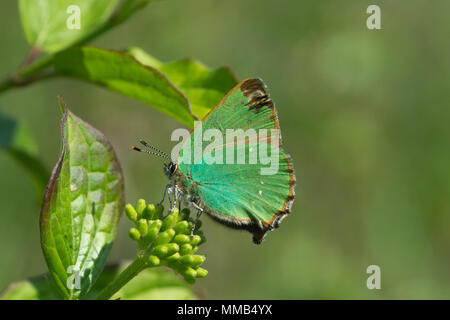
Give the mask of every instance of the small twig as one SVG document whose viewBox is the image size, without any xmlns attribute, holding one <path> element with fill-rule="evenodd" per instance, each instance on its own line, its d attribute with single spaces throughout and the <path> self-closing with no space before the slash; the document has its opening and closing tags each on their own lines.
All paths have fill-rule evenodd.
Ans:
<svg viewBox="0 0 450 320">
<path fill-rule="evenodd" d="M 33 46 L 21 66 L 20 69 L 26 67 L 30 65 L 35 61 L 36 57 L 40 54 L 41 50 L 37 47 Z"/>
<path fill-rule="evenodd" d="M 52 72 L 46 72 L 48 73 L 43 73 L 31 76 L 25 78 L 21 78 L 16 76 L 11 76 L 0 82 L 0 93 L 1 93 L 10 89 L 15 88 L 26 86 L 37 81 L 48 79 L 49 79 L 55 76 L 56 75 Z"/>
</svg>

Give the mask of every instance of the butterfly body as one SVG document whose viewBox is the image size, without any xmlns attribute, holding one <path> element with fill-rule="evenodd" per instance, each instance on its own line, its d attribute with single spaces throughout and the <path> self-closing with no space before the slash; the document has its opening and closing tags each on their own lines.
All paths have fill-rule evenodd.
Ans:
<svg viewBox="0 0 450 320">
<path fill-rule="evenodd" d="M 244 142 L 224 142 L 212 151 L 201 146 L 203 153 L 189 161 L 180 161 L 187 152 L 194 154 L 195 148 L 193 141 L 197 133 L 202 133 L 209 129 L 215 129 L 225 134 L 227 129 L 242 130 L 279 130 L 278 117 L 272 101 L 266 91 L 263 82 L 259 79 L 247 79 L 236 85 L 202 121 L 200 126 L 196 126 L 184 143 L 179 154 L 179 158 L 165 166 L 165 172 L 170 180 L 169 190 L 174 194 L 176 199 L 202 212 L 206 213 L 219 222 L 233 228 L 251 231 L 255 243 L 261 243 L 268 231 L 278 227 L 283 218 L 290 212 L 294 198 L 295 176 L 291 158 L 281 148 L 281 135 L 265 137 L 257 139 L 249 137 Z M 261 163 L 208 163 L 207 157 L 215 156 L 218 152 L 228 153 L 232 148 L 240 148 L 249 156 L 255 152 L 261 154 L 262 150 L 268 149 L 271 154 L 278 153 L 277 171 L 272 174 L 263 174 Z M 236 154 L 233 158 L 226 158 L 236 160 Z"/>
</svg>

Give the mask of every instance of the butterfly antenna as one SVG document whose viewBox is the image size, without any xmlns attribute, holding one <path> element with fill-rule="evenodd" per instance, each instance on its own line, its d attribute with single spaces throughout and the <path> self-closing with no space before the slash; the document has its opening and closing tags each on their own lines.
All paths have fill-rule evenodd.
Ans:
<svg viewBox="0 0 450 320">
<path fill-rule="evenodd" d="M 158 156 L 166 159 L 170 161 L 171 161 L 171 158 L 164 152 L 150 145 L 146 142 L 144 140 L 140 140 L 140 143 L 144 145 L 144 146 L 153 150 L 148 150 L 143 149 L 133 146 L 132 145 L 132 150 L 134 150 L 140 152 L 148 153 L 149 154 Z"/>
<path fill-rule="evenodd" d="M 153 151 L 137 148 L 139 147 L 132 146 L 132 150 L 140 152 L 147 153 L 153 155 L 154 155 L 165 158 L 169 160 L 171 160 L 165 155 L 163 155 L 159 153 Z"/>
<path fill-rule="evenodd" d="M 146 147 L 155 151 L 161 154 L 162 155 L 163 155 L 167 158 L 169 158 L 168 154 L 151 145 L 145 141 L 141 139 L 140 142 L 140 143 Z"/>
</svg>

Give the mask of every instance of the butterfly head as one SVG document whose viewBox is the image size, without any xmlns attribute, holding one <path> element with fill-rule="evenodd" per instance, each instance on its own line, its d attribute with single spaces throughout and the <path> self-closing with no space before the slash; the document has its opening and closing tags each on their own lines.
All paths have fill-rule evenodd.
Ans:
<svg viewBox="0 0 450 320">
<path fill-rule="evenodd" d="M 164 164 L 164 171 L 166 175 L 169 179 L 172 179 L 173 176 L 176 171 L 177 167 L 177 165 L 172 161 L 169 162 Z"/>
</svg>

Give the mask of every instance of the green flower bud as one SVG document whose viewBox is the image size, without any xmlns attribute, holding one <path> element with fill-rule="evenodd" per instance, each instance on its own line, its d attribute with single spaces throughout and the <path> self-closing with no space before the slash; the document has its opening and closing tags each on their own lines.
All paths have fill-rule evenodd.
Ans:
<svg viewBox="0 0 450 320">
<path fill-rule="evenodd" d="M 171 228 L 174 226 L 178 219 L 178 210 L 179 209 L 175 208 L 172 213 L 171 213 L 164 218 L 163 223 L 161 229 L 163 231 Z"/>
<path fill-rule="evenodd" d="M 159 257 L 162 258 L 168 256 L 170 256 L 178 252 L 179 251 L 179 247 L 178 244 L 174 243 L 169 243 L 167 244 L 159 245 L 155 247 L 153 253 Z"/>
<path fill-rule="evenodd" d="M 157 217 L 155 217 L 156 209 L 154 204 L 147 204 L 143 212 L 143 218 L 150 220 L 151 220 Z"/>
<path fill-rule="evenodd" d="M 137 220 L 138 215 L 136 211 L 132 205 L 131 204 L 127 204 L 125 207 L 125 212 L 128 219 L 134 222 L 138 221 Z"/>
<path fill-rule="evenodd" d="M 178 252 L 180 249 L 179 245 L 175 243 L 170 243 L 168 244 L 167 244 L 169 252 L 169 255 L 171 255 Z"/>
<path fill-rule="evenodd" d="M 208 272 L 207 270 L 200 267 L 196 269 L 197 274 L 197 278 L 205 278 L 207 276 Z"/>
<path fill-rule="evenodd" d="M 157 228 L 151 228 L 151 226 L 148 230 L 147 235 L 146 233 L 145 240 L 148 242 L 150 242 L 156 239 L 157 236 L 159 231 Z"/>
<path fill-rule="evenodd" d="M 139 230 L 135 228 L 131 228 L 129 231 L 129 235 L 131 239 L 137 241 L 139 240 L 141 236 Z"/>
<path fill-rule="evenodd" d="M 141 217 L 144 210 L 146 206 L 146 203 L 144 199 L 139 199 L 137 202 L 136 206 L 136 210 L 138 214 L 138 218 L 140 218 Z"/>
<path fill-rule="evenodd" d="M 185 255 L 181 257 L 179 261 L 183 264 L 188 266 L 195 267 L 196 267 L 200 265 L 206 260 L 205 256 L 201 255 Z"/>
<path fill-rule="evenodd" d="M 191 251 L 190 253 L 192 254 L 196 252 L 197 251 L 199 247 L 198 246 L 194 246 Z"/>
<path fill-rule="evenodd" d="M 174 229 L 177 234 L 188 234 L 190 233 L 189 224 L 187 221 L 183 220 L 184 221 L 180 221 L 175 224 Z"/>
<path fill-rule="evenodd" d="M 190 254 L 192 250 L 192 245 L 188 243 L 181 245 L 180 252 L 180 254 L 184 256 L 185 255 Z"/>
<path fill-rule="evenodd" d="M 191 240 L 190 238 L 190 243 L 194 246 L 199 244 L 201 241 L 201 237 L 198 235 L 194 235 L 193 235 Z"/>
<path fill-rule="evenodd" d="M 157 237 L 155 241 L 155 243 L 156 245 L 163 244 L 170 242 L 175 235 L 175 231 L 173 229 L 169 229 L 165 231 L 160 233 Z"/>
<path fill-rule="evenodd" d="M 151 266 L 158 266 L 160 264 L 160 260 L 157 256 L 153 255 L 151 255 L 148 260 L 148 264 Z"/>
<path fill-rule="evenodd" d="M 197 273 L 193 268 L 189 267 L 187 268 L 181 272 L 183 276 L 184 276 L 186 280 L 189 279 L 195 279 L 197 275 Z"/>
<path fill-rule="evenodd" d="M 196 267 L 197 267 L 203 263 L 206 259 L 207 258 L 203 255 L 192 255 L 193 259 L 192 257 L 192 262 L 191 266 Z"/>
<path fill-rule="evenodd" d="M 141 219 L 137 222 L 137 226 L 140 233 L 142 237 L 145 237 L 147 235 L 148 231 L 148 223 L 146 219 Z"/>
<path fill-rule="evenodd" d="M 188 254 L 189 255 L 183 255 L 179 260 L 179 262 L 185 265 L 190 266 L 193 264 L 193 256 Z"/>
<path fill-rule="evenodd" d="M 174 262 L 178 261 L 181 257 L 182 256 L 178 253 L 180 252 L 177 252 L 172 255 L 166 258 L 166 260 L 170 262 Z"/>
<path fill-rule="evenodd" d="M 149 221 L 148 226 L 148 231 L 146 237 L 145 236 L 146 241 L 150 242 L 156 239 L 157 236 L 161 227 L 162 222 L 159 220 L 152 220 L 154 221 Z"/>
<path fill-rule="evenodd" d="M 161 258 L 162 258 L 168 255 L 169 251 L 169 250 L 167 245 L 158 245 L 153 249 L 153 253 L 157 256 Z"/>
<path fill-rule="evenodd" d="M 200 244 L 202 244 L 206 242 L 206 239 L 203 232 L 201 230 L 197 230 L 196 232 L 195 230 L 196 235 L 200 236 L 201 240 L 199 243 Z"/>
<path fill-rule="evenodd" d="M 182 245 L 186 243 L 189 243 L 191 240 L 190 236 L 183 234 L 179 234 L 174 237 L 173 242 L 178 243 L 176 244 Z"/>
<path fill-rule="evenodd" d="M 157 229 L 158 233 L 160 230 L 162 225 L 162 221 L 158 219 L 159 220 L 152 220 L 149 224 L 149 228 L 153 228 Z"/>
</svg>

